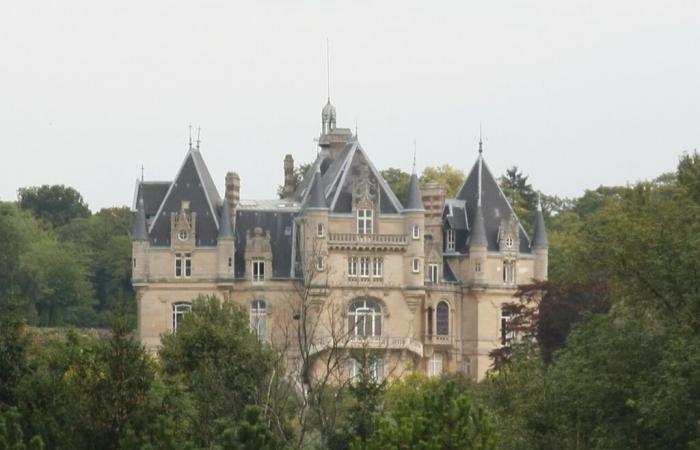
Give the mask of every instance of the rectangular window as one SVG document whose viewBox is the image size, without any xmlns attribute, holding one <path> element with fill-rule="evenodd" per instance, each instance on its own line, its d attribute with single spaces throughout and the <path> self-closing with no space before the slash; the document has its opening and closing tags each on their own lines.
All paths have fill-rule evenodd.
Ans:
<svg viewBox="0 0 700 450">
<path fill-rule="evenodd" d="M 357 275 L 357 257 L 348 257 L 348 276 L 351 277 L 356 277 Z"/>
<path fill-rule="evenodd" d="M 191 304 L 187 303 L 176 303 L 178 304 L 173 304 L 172 309 L 172 331 L 175 332 L 185 315 L 190 312 L 191 308 Z"/>
<path fill-rule="evenodd" d="M 429 275 L 429 279 L 431 283 L 435 284 L 439 282 L 439 265 L 437 264 L 429 264 L 428 267 Z"/>
<path fill-rule="evenodd" d="M 368 257 L 361 257 L 360 260 L 360 276 L 363 277 L 369 277 L 370 273 L 370 258 Z"/>
<path fill-rule="evenodd" d="M 420 273 L 420 259 L 418 258 L 413 258 L 412 263 L 412 269 L 413 273 Z"/>
<path fill-rule="evenodd" d="M 185 278 L 191 278 L 192 266 L 191 254 L 187 253 L 185 254 L 184 255 L 184 261 L 185 269 L 184 274 Z"/>
<path fill-rule="evenodd" d="M 381 278 L 383 275 L 383 259 L 380 257 L 374 257 L 372 263 L 373 261 L 372 268 L 372 276 L 375 278 Z"/>
<path fill-rule="evenodd" d="M 474 270 L 476 273 L 480 273 L 482 269 L 481 264 L 481 262 L 475 262 L 474 266 Z"/>
<path fill-rule="evenodd" d="M 438 377 L 442 375 L 443 369 L 443 358 L 442 354 L 438 353 L 433 353 L 433 354 L 429 361 L 429 375 L 432 377 Z"/>
<path fill-rule="evenodd" d="M 501 321 L 500 327 L 502 346 L 510 346 L 515 338 L 515 331 L 511 327 L 511 322 L 514 317 L 513 311 L 509 308 L 501 308 Z"/>
<path fill-rule="evenodd" d="M 357 212 L 357 234 L 373 234 L 373 211 L 369 209 L 359 209 Z"/>
<path fill-rule="evenodd" d="M 262 260 L 252 260 L 252 280 L 255 282 L 260 282 L 264 280 L 265 276 L 265 262 Z"/>
<path fill-rule="evenodd" d="M 415 241 L 416 240 L 420 238 L 420 227 L 417 225 L 413 225 L 412 230 L 412 237 Z"/>
<path fill-rule="evenodd" d="M 515 274 L 515 261 L 503 261 L 503 281 L 505 284 L 512 285 L 516 283 Z"/>
<path fill-rule="evenodd" d="M 316 266 L 316 270 L 320 272 L 324 271 L 325 267 L 325 261 L 323 257 L 317 257 Z"/>
<path fill-rule="evenodd" d="M 455 234 L 454 230 L 450 229 L 447 229 L 446 234 L 446 251 L 451 252 L 451 251 L 455 251 Z"/>
<path fill-rule="evenodd" d="M 323 238 L 325 235 L 325 227 L 323 223 L 318 223 L 317 226 L 317 237 L 319 238 Z"/>
<path fill-rule="evenodd" d="M 176 252 L 175 257 L 175 277 L 177 278 L 181 278 L 183 273 L 183 259 L 182 254 Z"/>
</svg>

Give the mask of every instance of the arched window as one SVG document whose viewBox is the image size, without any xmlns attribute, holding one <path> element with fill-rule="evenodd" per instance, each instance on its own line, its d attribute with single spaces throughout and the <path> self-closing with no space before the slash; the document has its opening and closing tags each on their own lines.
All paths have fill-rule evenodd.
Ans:
<svg viewBox="0 0 700 450">
<path fill-rule="evenodd" d="M 261 341 L 265 341 L 266 337 L 267 313 L 266 308 L 266 304 L 264 300 L 255 300 L 251 303 L 250 314 L 250 324 L 251 330 Z"/>
<path fill-rule="evenodd" d="M 180 302 L 172 305 L 172 331 L 175 332 L 185 315 L 191 311 L 191 303 L 185 302 Z"/>
<path fill-rule="evenodd" d="M 449 307 L 447 303 L 443 301 L 437 304 L 436 313 L 436 327 L 437 335 L 444 336 L 449 335 Z"/>
<path fill-rule="evenodd" d="M 380 336 L 382 331 L 382 313 L 381 306 L 376 301 L 367 299 L 353 301 L 350 307 L 348 316 L 349 318 L 349 331 L 352 335 L 359 336 Z"/>
<path fill-rule="evenodd" d="M 433 308 L 428 306 L 427 311 L 427 335 L 432 336 L 433 334 Z"/>
</svg>

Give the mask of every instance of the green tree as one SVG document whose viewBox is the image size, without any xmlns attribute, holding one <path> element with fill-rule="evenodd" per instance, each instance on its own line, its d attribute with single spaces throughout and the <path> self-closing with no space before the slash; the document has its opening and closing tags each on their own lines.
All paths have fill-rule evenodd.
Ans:
<svg viewBox="0 0 700 450">
<path fill-rule="evenodd" d="M 5 450 L 43 450 L 44 444 L 39 436 L 34 436 L 29 442 L 27 446 L 24 441 L 24 434 L 20 422 L 20 415 L 14 407 L 0 414 L 0 449 Z"/>
<path fill-rule="evenodd" d="M 261 343 L 249 330 L 249 320 L 245 311 L 231 301 L 222 301 L 215 297 L 198 297 L 192 304 L 192 309 L 178 326 L 177 332 L 164 336 L 159 354 L 166 374 L 182 377 L 194 399 L 197 411 L 194 427 L 197 432 L 197 440 L 200 445 L 211 445 L 221 430 L 217 422 L 229 423 L 243 418 L 246 404 L 265 407 L 267 394 L 271 381 L 273 366 L 273 357 L 269 348 Z"/>
<path fill-rule="evenodd" d="M 424 169 L 420 177 L 421 184 L 424 185 L 430 182 L 437 182 L 445 186 L 447 190 L 447 197 L 455 197 L 464 182 L 465 178 L 464 172 L 447 164 L 440 166 L 429 166 Z"/>
<path fill-rule="evenodd" d="M 405 204 L 407 200 L 408 188 L 410 180 L 410 174 L 407 173 L 397 168 L 390 168 L 381 171 L 381 175 L 387 182 L 394 193 L 402 204 Z"/>
<path fill-rule="evenodd" d="M 27 352 L 30 343 L 26 331 L 26 325 L 20 314 L 19 305 L 12 295 L 7 301 L 3 302 L 0 317 L 0 411 L 3 406 L 16 406 L 18 401 L 16 389 L 22 379 L 28 372 Z"/>
<path fill-rule="evenodd" d="M 74 218 L 83 217 L 89 217 L 91 213 L 87 205 L 78 191 L 71 187 L 67 187 L 63 185 L 44 185 L 40 186 L 26 187 L 18 190 L 18 201 L 20 208 L 32 212 L 36 217 L 44 220 L 54 227 L 58 227 L 64 225 Z"/>
<path fill-rule="evenodd" d="M 219 447 L 223 450 L 277 450 L 283 447 L 277 438 L 269 429 L 265 421 L 264 416 L 260 407 L 252 405 L 248 405 L 244 407 L 243 418 L 232 427 L 225 429 L 217 439 Z"/>
<path fill-rule="evenodd" d="M 379 420 L 378 427 L 372 439 L 366 443 L 359 441 L 354 442 L 352 448 L 381 449 L 392 448 L 433 449 L 497 449 L 495 422 L 486 411 L 468 391 L 460 388 L 454 379 L 435 381 L 422 380 L 414 378 L 403 382 L 392 388 L 398 391 L 394 393 L 394 402 L 387 409 Z"/>
</svg>

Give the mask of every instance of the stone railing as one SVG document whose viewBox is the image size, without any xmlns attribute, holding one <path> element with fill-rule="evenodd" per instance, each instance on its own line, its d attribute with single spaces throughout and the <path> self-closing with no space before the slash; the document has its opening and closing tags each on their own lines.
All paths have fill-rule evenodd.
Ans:
<svg viewBox="0 0 700 450">
<path fill-rule="evenodd" d="M 311 353 L 314 354 L 330 348 L 336 348 L 357 349 L 361 348 L 374 349 L 399 350 L 408 350 L 422 357 L 423 355 L 423 344 L 418 340 L 411 337 L 383 336 L 344 336 L 336 338 L 329 336 L 318 338 L 311 347 Z"/>
<path fill-rule="evenodd" d="M 370 250 L 375 250 L 398 251 L 404 250 L 407 244 L 407 236 L 404 234 L 368 234 L 346 233 L 329 233 L 328 238 L 328 244 L 331 249 Z"/>
<path fill-rule="evenodd" d="M 452 337 L 448 335 L 426 335 L 424 342 L 426 344 L 440 346 L 448 346 L 452 345 Z"/>
</svg>

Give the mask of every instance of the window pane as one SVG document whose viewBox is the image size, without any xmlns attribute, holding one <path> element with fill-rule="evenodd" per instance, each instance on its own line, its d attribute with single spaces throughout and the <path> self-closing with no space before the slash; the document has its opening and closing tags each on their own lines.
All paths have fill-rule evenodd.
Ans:
<svg viewBox="0 0 700 450">
<path fill-rule="evenodd" d="M 448 305 L 444 302 L 440 302 L 437 307 L 436 327 L 437 331 L 437 335 L 447 336 L 449 333 L 449 309 Z"/>
</svg>

